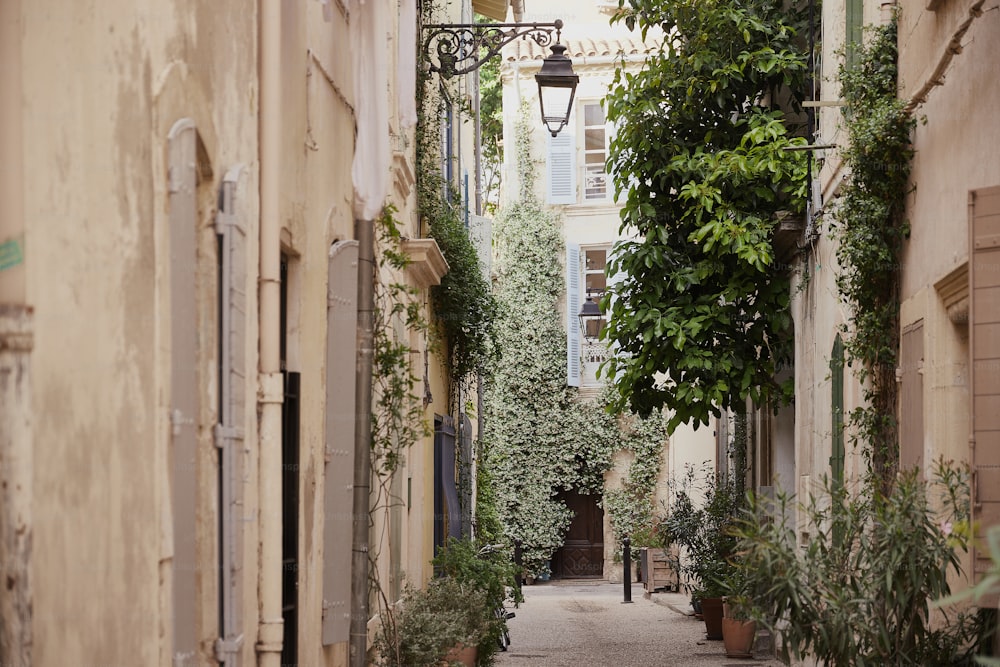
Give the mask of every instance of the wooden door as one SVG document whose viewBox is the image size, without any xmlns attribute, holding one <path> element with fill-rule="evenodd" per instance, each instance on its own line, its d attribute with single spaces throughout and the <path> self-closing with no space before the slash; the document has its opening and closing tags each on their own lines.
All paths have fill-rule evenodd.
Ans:
<svg viewBox="0 0 1000 667">
<path fill-rule="evenodd" d="M 573 519 L 563 545 L 553 556 L 553 575 L 557 577 L 570 578 L 592 577 L 597 578 L 603 577 L 604 550 L 603 535 L 603 511 L 598 505 L 599 495 L 584 495 L 574 492 L 563 492 L 560 496 L 573 514 Z"/>
</svg>

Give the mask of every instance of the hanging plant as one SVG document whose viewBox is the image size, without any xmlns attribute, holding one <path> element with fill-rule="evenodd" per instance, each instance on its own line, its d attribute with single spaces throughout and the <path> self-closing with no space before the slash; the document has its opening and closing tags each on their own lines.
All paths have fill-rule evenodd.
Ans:
<svg viewBox="0 0 1000 667">
<path fill-rule="evenodd" d="M 416 139 L 417 200 L 420 218 L 427 223 L 426 233 L 437 242 L 449 266 L 441 284 L 431 289 L 434 324 L 440 331 L 449 356 L 449 375 L 454 382 L 473 372 L 481 371 L 491 362 L 494 348 L 492 340 L 492 324 L 495 314 L 495 306 L 488 282 L 464 220 L 463 203 L 453 183 L 447 182 L 442 173 L 441 155 L 442 136 L 447 100 L 440 77 L 423 71 L 418 89 L 418 121 Z M 427 2 L 421 8 L 424 23 L 433 23 L 434 3 Z M 462 109 L 456 104 L 451 112 L 459 115 Z"/>
</svg>

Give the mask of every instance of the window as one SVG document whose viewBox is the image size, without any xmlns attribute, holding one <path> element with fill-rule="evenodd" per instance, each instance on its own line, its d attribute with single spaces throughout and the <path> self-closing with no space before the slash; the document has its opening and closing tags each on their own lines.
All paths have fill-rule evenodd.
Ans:
<svg viewBox="0 0 1000 667">
<path fill-rule="evenodd" d="M 608 248 L 597 248 L 595 249 L 585 249 L 584 254 L 584 287 L 586 296 L 598 303 L 607 286 L 606 268 Z M 585 335 L 590 340 L 596 339 L 606 324 L 606 317 L 598 320 L 589 320 L 585 323 L 586 328 Z"/>
<path fill-rule="evenodd" d="M 856 55 L 857 47 L 861 45 L 863 37 L 863 24 L 864 20 L 863 11 L 863 4 L 862 0 L 847 0 L 845 6 L 846 15 L 845 20 L 845 48 L 844 48 L 846 64 L 848 68 L 853 67 Z"/>
<path fill-rule="evenodd" d="M 606 164 L 608 155 L 606 118 L 603 109 L 599 103 L 584 103 L 582 107 L 584 122 L 584 201 L 604 200 L 608 199 L 608 176 L 606 170 Z"/>
</svg>

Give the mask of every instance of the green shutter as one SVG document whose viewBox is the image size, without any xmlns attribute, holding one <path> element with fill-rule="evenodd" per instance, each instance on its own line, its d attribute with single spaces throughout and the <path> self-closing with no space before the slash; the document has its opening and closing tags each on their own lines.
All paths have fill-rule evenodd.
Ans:
<svg viewBox="0 0 1000 667">
<path fill-rule="evenodd" d="M 832 382 L 831 388 L 832 410 L 832 442 L 830 462 L 832 480 L 836 486 L 841 487 L 844 481 L 844 462 L 845 458 L 844 437 L 844 349 L 842 340 L 839 334 L 835 337 L 830 363 Z"/>
</svg>

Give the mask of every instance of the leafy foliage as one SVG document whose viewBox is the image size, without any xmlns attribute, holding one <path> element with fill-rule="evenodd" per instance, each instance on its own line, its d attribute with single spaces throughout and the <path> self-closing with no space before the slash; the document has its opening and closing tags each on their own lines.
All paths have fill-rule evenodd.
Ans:
<svg viewBox="0 0 1000 667">
<path fill-rule="evenodd" d="M 490 611 L 503 605 L 509 588 L 518 596 L 520 588 L 517 584 L 518 569 L 512 561 L 510 552 L 504 549 L 494 550 L 488 545 L 481 547 L 470 540 L 460 540 L 452 538 L 432 561 L 438 573 L 485 594 L 485 602 Z M 506 626 L 506 618 L 497 618 L 488 627 L 488 631 L 478 643 L 478 664 L 489 664 L 491 655 L 498 649 L 500 634 Z M 516 602 L 524 601 L 521 596 Z"/>
<path fill-rule="evenodd" d="M 731 587 L 734 575 L 737 540 L 733 532 L 743 507 L 743 501 L 735 475 L 725 475 L 716 471 L 707 463 L 699 469 L 688 467 L 673 494 L 668 512 L 662 519 L 662 528 L 666 542 L 683 548 L 680 558 L 679 571 L 691 589 L 695 598 L 721 597 L 734 592 Z"/>
<path fill-rule="evenodd" d="M 614 451 L 631 448 L 636 454 L 626 494 L 605 494 L 619 531 L 626 521 L 643 513 L 652 481 L 658 471 L 660 448 L 665 440 L 661 420 L 638 421 L 625 415 L 621 426 L 602 401 L 580 401 L 577 389 L 566 385 L 566 334 L 559 307 L 564 288 L 563 266 L 564 245 L 559 220 L 543 209 L 532 192 L 535 175 L 529 152 L 527 120 L 518 124 L 515 148 L 521 187 L 519 200 L 507 205 L 495 225 L 496 295 L 499 308 L 496 324 L 497 344 L 502 354 L 488 382 L 483 466 L 492 478 L 497 511 L 509 539 L 521 542 L 524 567 L 533 576 L 544 574 L 552 553 L 561 546 L 572 517 L 558 494 L 565 489 L 592 495 L 604 491 L 604 474 L 610 467 Z"/>
<path fill-rule="evenodd" d="M 483 168 L 483 207 L 486 214 L 496 214 L 499 196 L 502 154 L 503 117 L 502 94 L 502 82 L 500 74 L 501 58 L 491 58 L 478 69 L 479 80 L 481 140 Z M 478 16 L 484 23 L 490 20 Z"/>
<path fill-rule="evenodd" d="M 820 497 L 812 496 L 797 509 L 812 533 L 802 546 L 797 543 L 792 500 L 781 494 L 773 506 L 758 500 L 757 514 L 740 523 L 739 546 L 754 595 L 753 617 L 780 636 L 784 661 L 811 655 L 824 665 L 967 665 L 980 629 L 972 613 L 943 609 L 939 618 L 932 618 L 932 602 L 950 595 L 949 574 L 960 574 L 959 551 L 966 551 L 969 534 L 968 472 L 938 462 L 932 483 L 926 485 L 914 470 L 901 475 L 888 496 L 873 479 L 858 494 L 849 496 L 842 486 L 827 482 Z"/>
<path fill-rule="evenodd" d="M 373 375 L 372 446 L 374 458 L 374 472 L 379 479 L 388 479 L 402 464 L 405 451 L 418 440 L 429 435 L 429 427 L 423 418 L 423 406 L 414 389 L 418 380 L 411 370 L 410 359 L 413 352 L 407 338 L 397 340 L 394 333 L 396 321 L 401 322 L 406 331 L 427 332 L 427 324 L 423 317 L 415 289 L 394 279 L 409 265 L 410 258 L 401 248 L 402 234 L 392 206 L 386 206 L 376 224 L 376 256 L 379 269 L 376 274 L 373 329 Z"/>
<path fill-rule="evenodd" d="M 773 378 L 778 367 L 790 358 L 789 279 L 776 265 L 773 237 L 778 211 L 801 212 L 804 206 L 806 165 L 803 152 L 783 150 L 805 142 L 794 136 L 776 100 L 800 89 L 807 58 L 796 38 L 800 17 L 775 0 L 752 0 L 738 4 L 717 0 L 622 0 L 617 19 L 644 32 L 656 26 L 671 36 L 638 74 L 619 70 L 606 103 L 608 119 L 617 126 L 609 161 L 619 193 L 625 195 L 621 226 L 638 236 L 617 246 L 608 273 L 623 275 L 604 298 L 611 315 L 606 334 L 621 350 L 601 371 L 618 389 L 617 407 L 628 405 L 642 415 L 662 406 L 671 409 L 669 429 L 686 422 L 707 423 L 711 416 L 750 397 L 759 402 L 766 393 L 790 398 L 791 381 L 779 386 Z"/>
<path fill-rule="evenodd" d="M 654 499 L 654 493 L 661 466 L 661 455 L 667 439 L 664 415 L 658 411 L 645 420 L 634 415 L 619 417 L 620 449 L 632 452 L 632 459 L 620 488 L 605 490 L 602 504 L 609 517 L 616 546 L 616 556 L 621 556 L 623 538 L 629 535 L 633 558 L 638 558 L 638 549 L 644 546 L 660 546 Z"/>
<path fill-rule="evenodd" d="M 433 85 L 438 79 L 425 78 L 417 90 L 419 95 L 416 161 L 418 208 L 422 219 L 427 221 L 429 235 L 437 241 L 449 267 L 440 285 L 433 287 L 431 293 L 435 316 L 434 324 L 440 328 L 450 356 L 450 371 L 452 379 L 456 380 L 483 369 L 493 358 L 492 322 L 495 312 L 495 304 L 477 252 L 462 218 L 463 211 L 453 183 L 447 183 L 441 173 L 441 140 L 443 112 L 447 103 L 444 95 Z M 422 15 L 429 23 L 434 10 L 432 2 L 422 6 Z"/>
<path fill-rule="evenodd" d="M 854 67 L 841 69 L 842 94 L 847 104 L 844 118 L 849 139 L 842 155 L 848 171 L 834 216 L 837 223 L 837 256 L 841 269 L 837 277 L 838 291 L 852 312 L 853 328 L 847 331 L 845 346 L 849 358 L 861 362 L 856 366 L 865 390 L 865 406 L 851 416 L 862 442 L 880 444 L 869 448 L 875 474 L 891 480 L 898 456 L 898 438 L 895 416 L 897 389 L 895 374 L 899 336 L 900 249 L 909 229 L 903 214 L 913 151 L 909 140 L 914 121 L 903 109 L 905 103 L 897 97 L 896 21 L 876 29 L 869 43 L 858 48 Z"/>
<path fill-rule="evenodd" d="M 450 576 L 430 580 L 424 590 L 407 585 L 401 607 L 383 611 L 381 624 L 375 639 L 379 660 L 375 663 L 381 667 L 435 667 L 442 664 L 450 649 L 460 645 L 478 646 L 492 637 L 496 646 L 495 632 L 498 622 L 488 601 L 486 592 Z"/>
<path fill-rule="evenodd" d="M 494 479 L 498 509 L 510 539 L 521 541 L 523 561 L 530 575 L 541 575 L 553 551 L 561 545 L 572 516 L 557 496 L 560 490 L 578 489 L 582 492 L 600 492 L 616 443 L 615 419 L 598 405 L 578 403 L 576 389 L 567 386 L 565 372 L 566 348 L 565 331 L 556 307 L 562 292 L 563 278 L 559 260 L 563 246 L 558 221 L 531 200 L 508 205 L 495 225 L 498 316 L 496 322 L 497 344 L 503 355 L 495 366 L 487 388 L 486 413 L 487 432 L 484 462 Z"/>
</svg>

